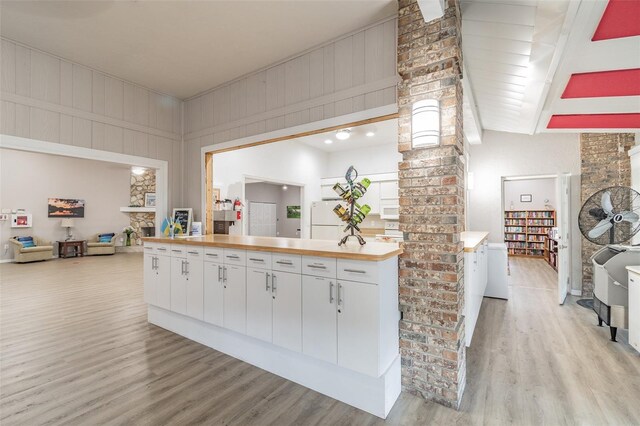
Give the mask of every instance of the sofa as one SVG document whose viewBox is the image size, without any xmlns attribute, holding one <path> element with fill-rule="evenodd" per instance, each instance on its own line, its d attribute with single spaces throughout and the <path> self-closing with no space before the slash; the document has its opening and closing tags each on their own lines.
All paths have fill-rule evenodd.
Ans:
<svg viewBox="0 0 640 426">
<path fill-rule="evenodd" d="M 110 255 L 115 254 L 116 250 L 115 249 L 116 234 L 112 233 L 103 233 L 99 234 L 96 234 L 87 240 L 87 255 Z M 101 241 L 101 237 L 105 237 Z"/>
<path fill-rule="evenodd" d="M 23 263 L 48 260 L 53 258 L 53 246 L 50 241 L 48 241 L 35 237 L 14 237 L 9 240 L 12 243 L 14 251 L 14 261 L 17 263 Z M 30 245 L 30 240 L 34 244 Z"/>
</svg>

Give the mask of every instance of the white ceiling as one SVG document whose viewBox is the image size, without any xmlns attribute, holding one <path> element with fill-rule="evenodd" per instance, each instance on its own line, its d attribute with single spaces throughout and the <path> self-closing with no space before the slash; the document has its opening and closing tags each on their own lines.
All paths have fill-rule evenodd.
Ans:
<svg viewBox="0 0 640 426">
<path fill-rule="evenodd" d="M 485 129 L 521 133 L 533 133 L 548 89 L 545 85 L 549 73 L 553 68 L 557 44 L 566 26 L 565 22 L 571 1 L 567 0 L 463 0 L 461 4 L 463 23 L 463 54 L 470 86 L 481 125 Z"/>
<path fill-rule="evenodd" d="M 256 1 L 13 1 L 2 0 L 0 34 L 10 39 L 139 84 L 146 87 L 184 99 L 238 77 L 397 13 L 397 3 L 393 0 L 374 0 L 322 1 L 316 0 Z"/>
<path fill-rule="evenodd" d="M 366 156 L 366 148 L 392 144 L 397 146 L 398 136 L 398 119 L 393 119 L 355 127 L 350 127 L 351 135 L 347 140 L 339 140 L 335 137 L 336 131 L 311 135 L 298 139 L 298 141 L 307 145 L 326 152 L 338 152 L 356 149 L 360 149 Z M 366 136 L 366 132 L 374 132 L 374 136 Z M 328 138 L 334 142 L 330 144 L 324 143 Z"/>
</svg>

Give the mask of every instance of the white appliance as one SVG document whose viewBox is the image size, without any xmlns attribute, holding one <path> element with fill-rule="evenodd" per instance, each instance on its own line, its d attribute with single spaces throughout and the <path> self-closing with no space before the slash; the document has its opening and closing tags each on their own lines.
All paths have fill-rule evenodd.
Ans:
<svg viewBox="0 0 640 426">
<path fill-rule="evenodd" d="M 498 298 L 508 300 L 508 255 L 506 243 L 490 243 L 488 246 L 488 280 L 484 295 L 486 297 Z"/>
<path fill-rule="evenodd" d="M 376 234 L 376 241 L 385 242 L 404 242 L 404 237 L 403 233 L 399 229 L 399 222 L 395 221 L 385 221 L 385 234 Z"/>
<path fill-rule="evenodd" d="M 343 230 L 345 226 L 333 211 L 333 208 L 340 202 L 336 201 L 318 201 L 312 202 L 311 215 L 311 239 L 326 240 L 333 240 L 341 238 Z"/>
<path fill-rule="evenodd" d="M 386 219 L 399 220 L 399 209 L 400 207 L 397 199 L 393 200 L 382 200 L 380 208 L 380 219 Z"/>
</svg>

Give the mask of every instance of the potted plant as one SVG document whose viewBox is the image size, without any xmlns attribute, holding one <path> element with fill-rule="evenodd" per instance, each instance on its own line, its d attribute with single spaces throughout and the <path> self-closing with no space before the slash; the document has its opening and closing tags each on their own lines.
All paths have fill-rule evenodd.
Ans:
<svg viewBox="0 0 640 426">
<path fill-rule="evenodd" d="M 123 232 L 126 236 L 126 240 L 125 245 L 127 246 L 131 246 L 131 235 L 135 233 L 135 232 L 132 226 L 126 226 L 123 230 Z"/>
</svg>

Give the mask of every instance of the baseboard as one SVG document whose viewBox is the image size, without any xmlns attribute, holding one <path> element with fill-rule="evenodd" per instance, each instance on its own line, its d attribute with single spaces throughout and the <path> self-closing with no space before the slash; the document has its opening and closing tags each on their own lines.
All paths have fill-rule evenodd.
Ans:
<svg viewBox="0 0 640 426">
<path fill-rule="evenodd" d="M 574 296 L 582 296 L 582 292 L 583 291 L 579 290 L 572 289 L 570 292 L 571 295 Z"/>
<path fill-rule="evenodd" d="M 384 419 L 390 411 L 401 392 L 401 365 L 399 354 L 385 372 L 379 377 L 374 377 L 363 374 L 295 352 L 278 347 L 244 335 L 153 306 L 148 305 L 148 322 L 200 343 L 289 380 Z"/>
<path fill-rule="evenodd" d="M 0 259 L 0 264 L 5 263 L 13 263 L 14 261 L 14 259 L 2 259 L 1 261 Z"/>
</svg>

